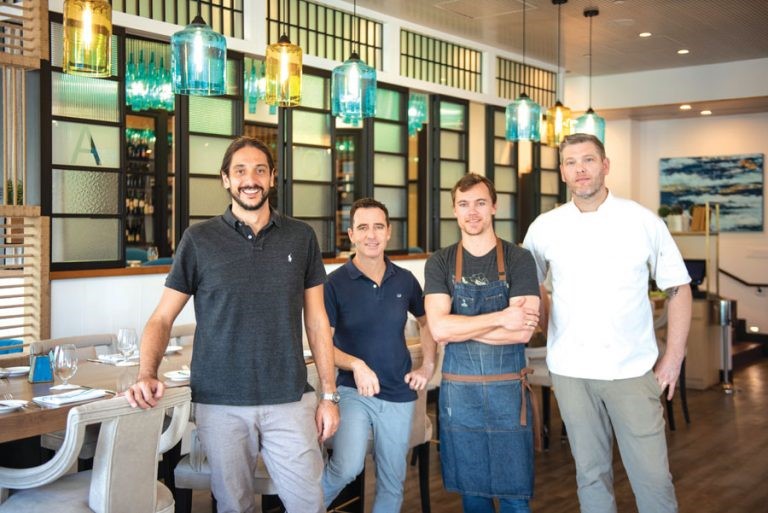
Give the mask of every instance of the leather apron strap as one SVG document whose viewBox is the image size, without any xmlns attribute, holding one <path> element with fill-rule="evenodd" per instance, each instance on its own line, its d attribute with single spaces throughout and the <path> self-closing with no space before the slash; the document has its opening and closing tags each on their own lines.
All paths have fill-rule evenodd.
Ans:
<svg viewBox="0 0 768 513">
<path fill-rule="evenodd" d="M 498 275 L 498 281 L 506 281 L 506 274 L 505 270 L 503 248 L 501 240 L 497 236 L 496 241 L 496 255 Z M 461 283 L 463 268 L 463 246 L 460 240 L 457 247 L 455 270 L 455 283 Z"/>
</svg>

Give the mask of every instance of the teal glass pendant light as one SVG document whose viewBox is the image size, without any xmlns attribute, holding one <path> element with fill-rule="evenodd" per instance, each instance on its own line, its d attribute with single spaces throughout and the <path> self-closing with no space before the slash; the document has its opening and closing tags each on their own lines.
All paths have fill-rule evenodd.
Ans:
<svg viewBox="0 0 768 513">
<path fill-rule="evenodd" d="M 356 51 L 352 51 L 351 55 L 344 63 L 333 70 L 331 87 L 332 101 L 332 115 L 341 118 L 346 124 L 357 125 L 364 118 L 373 117 L 375 113 L 376 95 L 376 70 L 363 62 Z M 358 21 L 356 13 L 356 2 L 355 0 L 353 18 L 353 43 L 360 44 L 356 37 Z"/>
<path fill-rule="evenodd" d="M 584 16 L 589 18 L 589 107 L 585 114 L 576 119 L 574 128 L 574 132 L 579 133 L 586 133 L 596 136 L 601 142 L 605 143 L 605 119 L 596 114 L 592 107 L 592 18 L 599 14 L 598 8 L 588 8 L 584 10 Z"/>
<path fill-rule="evenodd" d="M 205 96 L 223 95 L 226 91 L 225 71 L 226 67 L 226 42 L 224 36 L 215 32 L 205 23 L 200 13 L 200 1 L 198 1 L 198 13 L 191 23 L 182 30 L 172 35 L 171 42 L 171 62 L 173 91 L 177 94 Z"/>
<path fill-rule="evenodd" d="M 527 140 L 537 142 L 540 140 L 541 107 L 535 102 L 523 91 L 518 98 L 506 107 L 506 139 L 513 141 Z M 523 65 L 525 68 L 526 32 L 526 5 L 523 1 Z"/>
<path fill-rule="evenodd" d="M 417 93 L 409 93 L 408 112 L 408 132 L 410 136 L 416 135 L 416 133 L 422 129 L 423 125 L 427 120 L 427 98 L 425 94 Z"/>
</svg>

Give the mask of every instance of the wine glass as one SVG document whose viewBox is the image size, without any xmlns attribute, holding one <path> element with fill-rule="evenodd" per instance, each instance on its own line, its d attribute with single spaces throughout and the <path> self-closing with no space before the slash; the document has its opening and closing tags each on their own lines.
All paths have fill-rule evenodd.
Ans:
<svg viewBox="0 0 768 513">
<path fill-rule="evenodd" d="M 148 246 L 146 252 L 147 250 L 147 260 L 149 261 L 153 261 L 158 259 L 158 248 L 155 246 Z"/>
<path fill-rule="evenodd" d="M 78 356 L 76 347 L 72 344 L 63 344 L 55 347 L 54 352 L 54 369 L 57 377 L 63 381 L 63 384 L 51 388 L 60 389 L 80 388 L 76 385 L 70 385 L 68 382 L 76 373 L 78 366 Z"/>
<path fill-rule="evenodd" d="M 138 341 L 138 337 L 135 330 L 132 328 L 120 328 L 118 332 L 117 344 L 117 348 L 124 357 L 122 365 L 128 365 L 128 357 L 137 349 Z"/>
</svg>

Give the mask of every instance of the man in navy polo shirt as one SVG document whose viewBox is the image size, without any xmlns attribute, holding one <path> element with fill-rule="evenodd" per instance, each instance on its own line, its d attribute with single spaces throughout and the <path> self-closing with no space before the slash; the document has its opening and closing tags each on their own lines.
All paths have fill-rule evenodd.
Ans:
<svg viewBox="0 0 768 513">
<path fill-rule="evenodd" d="M 326 467 L 322 482 L 327 507 L 340 491 L 362 471 L 367 450 L 369 429 L 373 432 L 377 482 L 373 513 L 391 513 L 400 511 L 402 501 L 411 423 L 417 391 L 424 388 L 434 372 L 435 344 L 427 327 L 421 286 L 412 273 L 392 263 L 384 254 L 391 232 L 388 211 L 385 205 L 371 198 L 354 201 L 350 213 L 349 237 L 356 249 L 355 255 L 344 265 L 330 274 L 325 290 L 325 304 L 331 326 L 334 330 L 334 359 L 339 371 L 337 382 L 340 399 L 340 426 L 334 438 L 334 452 Z M 423 364 L 418 370 L 411 370 L 411 357 L 406 345 L 404 330 L 408 312 L 416 317 L 420 325 Z"/>
</svg>

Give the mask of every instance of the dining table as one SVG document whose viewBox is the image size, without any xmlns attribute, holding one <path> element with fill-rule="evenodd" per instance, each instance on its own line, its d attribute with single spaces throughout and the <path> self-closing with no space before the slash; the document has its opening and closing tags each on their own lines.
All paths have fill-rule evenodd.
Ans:
<svg viewBox="0 0 768 513">
<path fill-rule="evenodd" d="M 68 413 L 72 408 L 82 403 L 75 402 L 53 407 L 41 406 L 34 402 L 32 398 L 58 393 L 59 391 L 50 389 L 55 385 L 59 385 L 60 381 L 36 383 L 29 383 L 27 374 L 0 378 L 0 400 L 9 399 L 28 401 L 26 405 L 15 411 L 0 414 L 0 443 L 31 437 L 65 429 Z M 94 358 L 86 360 L 80 359 L 76 373 L 70 382 L 86 389 L 103 389 L 108 392 L 101 399 L 107 399 L 121 393 L 135 382 L 139 365 L 121 366 L 98 361 Z M 172 381 L 163 377 L 165 373 L 185 369 L 190 364 L 193 346 L 189 345 L 165 354 L 161 362 L 157 376 L 164 380 L 167 386 L 188 386 L 188 380 Z"/>
</svg>

